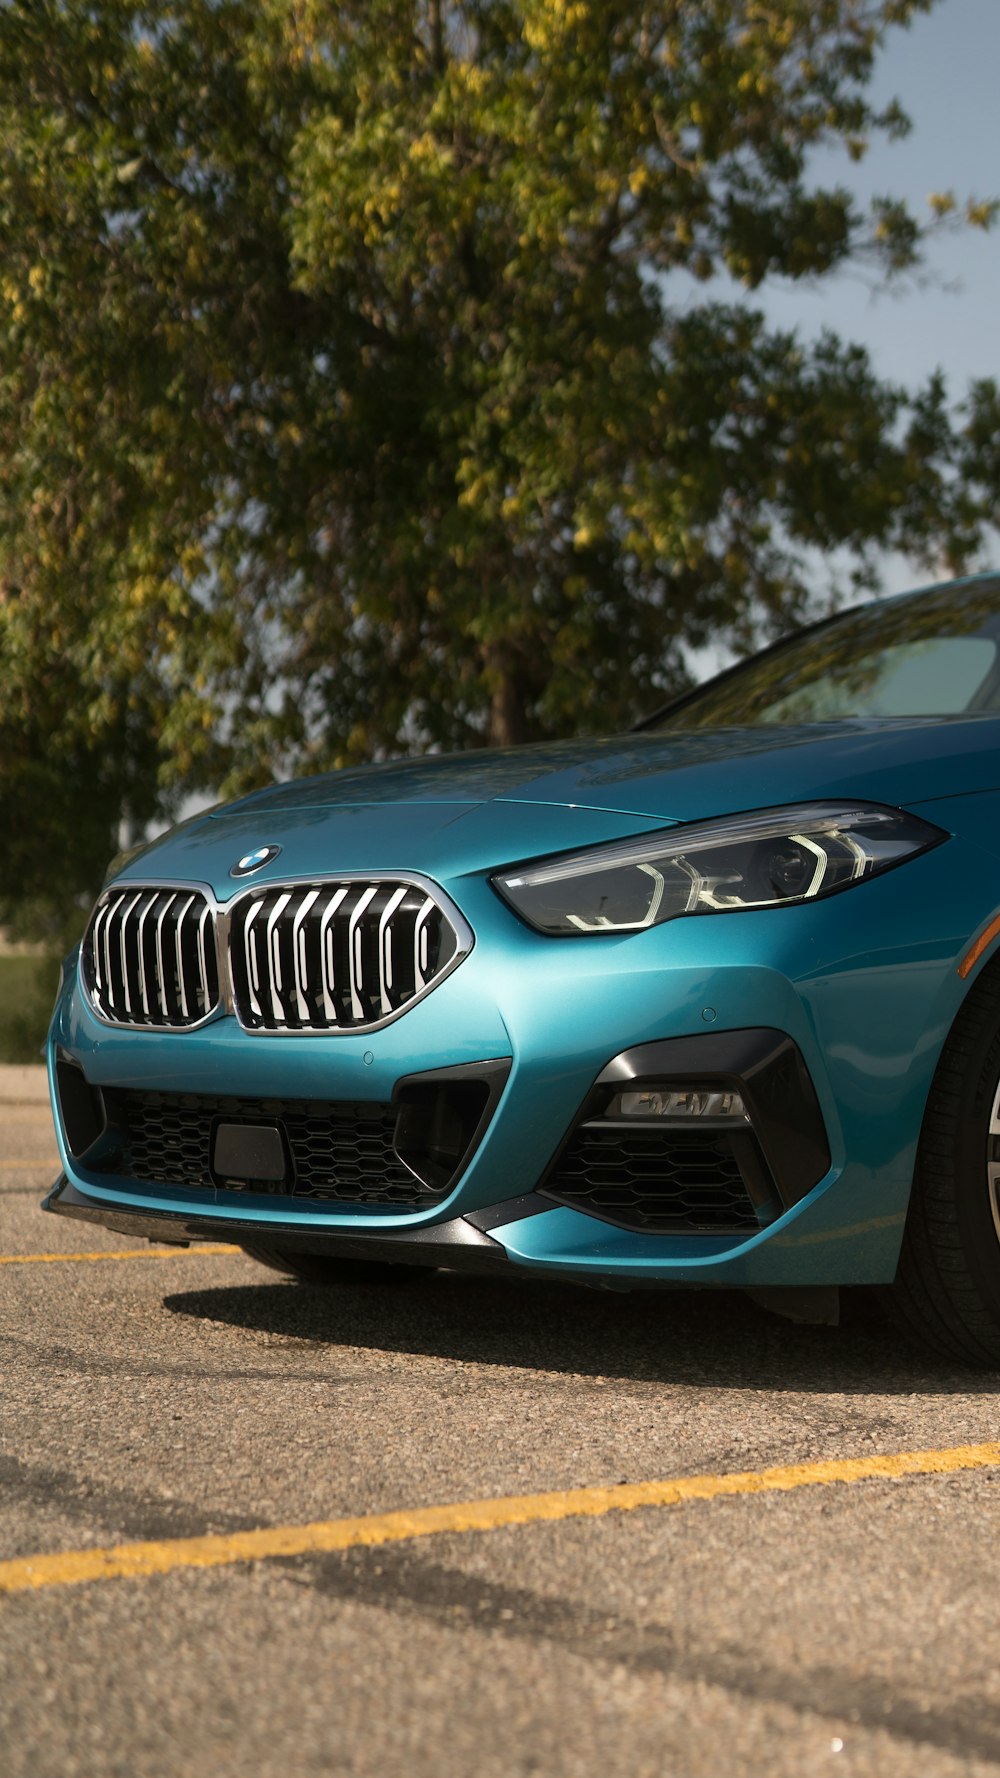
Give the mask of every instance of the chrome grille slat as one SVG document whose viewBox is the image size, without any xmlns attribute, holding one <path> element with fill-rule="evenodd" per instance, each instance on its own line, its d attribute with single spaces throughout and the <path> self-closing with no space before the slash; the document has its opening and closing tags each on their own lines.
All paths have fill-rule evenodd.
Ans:
<svg viewBox="0 0 1000 1778">
<path fill-rule="evenodd" d="M 417 917 L 414 929 L 414 974 L 423 984 L 426 980 L 428 963 L 427 921 L 435 905 L 431 897 L 427 897 Z"/>
<path fill-rule="evenodd" d="M 184 921 L 195 900 L 193 893 L 182 908 L 176 919 L 174 939 L 177 976 L 183 1022 L 187 1024 L 189 1017 L 182 946 Z"/>
<path fill-rule="evenodd" d="M 246 960 L 249 997 L 253 1013 L 262 1021 L 263 1015 L 257 996 L 260 985 L 260 979 L 256 947 L 256 936 L 253 930 L 254 923 L 263 905 L 263 900 L 259 900 L 252 906 L 244 928 L 244 951 Z"/>
<path fill-rule="evenodd" d="M 147 900 L 139 917 L 137 933 L 139 964 L 139 984 L 144 1016 L 148 1020 L 150 1014 L 147 979 L 145 965 L 145 952 L 144 947 L 145 925 L 152 904 Z"/>
<path fill-rule="evenodd" d="M 209 1012 L 211 1005 L 208 984 L 208 974 L 209 964 L 207 942 L 207 934 L 211 912 L 207 902 L 203 908 L 198 921 L 199 1003 L 203 1014 Z M 212 927 L 214 940 L 214 921 Z"/>
<path fill-rule="evenodd" d="M 166 993 L 166 978 L 164 964 L 163 937 L 163 927 L 166 913 L 174 898 L 172 895 L 168 895 L 158 914 L 155 929 L 158 1000 L 164 1024 L 170 1024 L 169 1008 Z"/>
<path fill-rule="evenodd" d="M 119 917 L 119 942 L 126 1015 L 130 1015 L 132 1011 L 130 985 L 130 973 L 127 952 L 127 919 L 141 899 L 141 891 L 138 891 L 122 910 L 121 903 L 116 911 Z"/>
<path fill-rule="evenodd" d="M 221 1004 L 214 913 L 209 897 L 197 889 L 139 885 L 110 891 L 98 902 L 84 938 L 81 956 L 83 978 L 92 1005 L 106 1022 L 124 1026 L 182 1030 L 199 1023 Z"/>
<path fill-rule="evenodd" d="M 291 892 L 286 892 L 279 897 L 267 921 L 267 954 L 272 1010 L 276 1023 L 281 1024 L 285 1023 L 285 1011 L 281 996 L 283 984 L 280 939 L 278 924 L 281 915 L 291 899 Z"/>
<path fill-rule="evenodd" d="M 334 917 L 348 893 L 348 885 L 343 885 L 334 894 L 323 915 L 320 928 L 321 973 L 324 1015 L 329 1026 L 335 1026 L 339 1023 L 334 995 L 336 987 L 334 944 L 332 925 Z"/>
<path fill-rule="evenodd" d="M 366 910 L 378 892 L 380 885 L 375 883 L 365 890 L 356 905 L 350 919 L 348 938 L 348 947 L 350 978 L 351 1010 L 355 1023 L 364 1022 L 365 1014 L 361 999 L 364 983 L 363 957 L 362 953 L 363 935 L 360 923 Z"/>
<path fill-rule="evenodd" d="M 437 984 L 471 947 L 472 935 L 460 914 L 423 879 L 373 875 L 332 880 L 263 884 L 222 906 L 196 884 L 124 884 L 106 891 L 94 909 L 81 949 L 82 981 L 94 1009 L 107 1024 L 165 1030 L 186 1030 L 230 1009 L 247 1031 L 288 1033 L 359 1032 L 391 1021 Z"/>
<path fill-rule="evenodd" d="M 108 911 L 107 905 L 100 906 L 94 920 L 92 941 L 93 949 L 95 984 L 99 993 L 104 989 L 107 978 L 107 968 L 103 978 L 101 972 L 101 961 L 102 927 L 106 926 Z"/>
<path fill-rule="evenodd" d="M 308 973 L 308 958 L 306 938 L 303 928 L 305 918 L 319 896 L 321 890 L 317 888 L 308 892 L 294 918 L 292 939 L 296 1008 L 300 1019 L 304 1022 L 309 1018 L 309 1010 L 304 991 Z"/>
<path fill-rule="evenodd" d="M 270 885 L 235 901 L 230 910 L 234 1009 L 241 1023 L 250 1030 L 317 1032 L 363 1030 L 392 1018 L 435 983 L 469 947 L 471 935 L 462 933 L 427 886 L 398 878 L 373 876 L 336 881 Z M 266 925 L 268 943 L 253 947 L 248 939 Z M 252 970 L 256 959 L 265 974 L 257 981 Z"/>
<path fill-rule="evenodd" d="M 378 938 L 379 992 L 380 1005 L 383 1016 L 392 1010 L 388 995 L 392 985 L 392 931 L 391 920 L 398 907 L 405 898 L 407 885 L 400 885 L 390 897 L 380 919 Z"/>
<path fill-rule="evenodd" d="M 102 938 L 104 950 L 107 989 L 110 1006 L 115 1006 L 113 979 L 111 965 L 111 941 L 110 936 L 113 907 L 109 906 L 106 911 L 106 916 Z M 114 905 L 118 905 L 117 901 Z"/>
</svg>

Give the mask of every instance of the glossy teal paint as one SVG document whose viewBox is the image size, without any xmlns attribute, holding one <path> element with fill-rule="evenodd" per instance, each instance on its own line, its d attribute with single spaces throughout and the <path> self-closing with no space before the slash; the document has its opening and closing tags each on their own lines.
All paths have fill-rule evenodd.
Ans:
<svg viewBox="0 0 1000 1778">
<path fill-rule="evenodd" d="M 517 1264 L 613 1279 L 748 1284 L 852 1282 L 891 1278 L 904 1219 L 920 1117 L 941 1045 L 964 994 L 956 966 L 988 910 L 1000 905 L 1000 858 L 987 847 L 1000 799 L 994 795 L 936 801 L 923 810 L 955 835 L 946 844 L 860 887 L 816 903 L 780 909 L 684 918 L 636 935 L 549 939 L 523 926 L 492 890 L 484 864 L 647 830 L 649 822 L 584 808 L 549 808 L 506 800 L 483 805 L 424 803 L 395 807 L 372 808 L 274 810 L 264 822 L 245 809 L 191 824 L 131 865 L 126 877 L 206 881 L 221 899 L 246 887 L 227 873 L 252 844 L 280 843 L 283 852 L 254 882 L 353 868 L 420 868 L 455 901 L 476 934 L 471 954 L 429 996 L 382 1030 L 337 1036 L 250 1035 L 223 1017 L 190 1034 L 111 1030 L 96 1021 L 71 977 L 56 1013 L 51 1042 L 74 1053 L 95 1085 L 124 1081 L 171 1090 L 300 1097 L 388 1099 L 401 1074 L 460 1062 L 510 1056 L 512 1074 L 486 1137 L 452 1197 L 430 1211 L 388 1214 L 383 1210 L 333 1211 L 243 1193 L 238 1205 L 212 1205 L 213 1216 L 252 1216 L 261 1223 L 389 1229 L 439 1221 L 517 1196 L 537 1185 L 596 1076 L 611 1057 L 636 1043 L 703 1032 L 703 1008 L 715 1009 L 714 1031 L 766 1024 L 795 1037 L 815 1082 L 831 1142 L 831 1171 L 805 1200 L 751 1240 L 693 1236 L 640 1236 L 558 1208 L 494 1232 Z M 140 1194 L 75 1167 L 63 1143 L 62 1161 L 74 1185 L 101 1203 L 125 1202 L 150 1209 L 205 1206 L 205 1197 L 164 1187 Z M 930 939 L 926 909 L 937 910 Z"/>
</svg>

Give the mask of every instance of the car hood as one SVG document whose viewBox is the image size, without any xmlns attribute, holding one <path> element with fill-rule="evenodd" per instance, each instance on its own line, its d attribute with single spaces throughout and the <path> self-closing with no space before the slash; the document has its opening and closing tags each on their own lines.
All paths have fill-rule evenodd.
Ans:
<svg viewBox="0 0 1000 1778">
<path fill-rule="evenodd" d="M 842 721 L 826 724 L 644 734 L 424 758 L 347 770 L 273 786 L 214 813 L 217 820 L 252 812 L 265 816 L 282 811 L 395 804 L 521 802 L 605 810 L 676 821 L 812 797 L 843 794 L 900 803 L 995 787 L 1000 781 L 1000 718 L 977 717 Z"/>
<path fill-rule="evenodd" d="M 349 770 L 276 785 L 183 824 L 137 856 L 125 874 L 136 879 L 154 874 L 212 882 L 226 898 L 249 885 L 229 873 L 240 856 L 261 846 L 279 845 L 281 854 L 252 881 L 323 872 L 406 869 L 441 875 L 461 874 L 655 827 L 781 804 L 843 797 L 902 806 L 1000 786 L 1000 720 L 983 717 L 838 723 L 641 735 L 413 760 Z"/>
</svg>

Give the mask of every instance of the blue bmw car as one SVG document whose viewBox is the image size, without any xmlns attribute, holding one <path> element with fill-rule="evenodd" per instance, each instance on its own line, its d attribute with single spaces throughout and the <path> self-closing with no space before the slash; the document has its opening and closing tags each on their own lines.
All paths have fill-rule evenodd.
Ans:
<svg viewBox="0 0 1000 1778">
<path fill-rule="evenodd" d="M 858 608 L 799 633 L 686 695 L 626 736 L 396 762 L 281 784 L 195 818 L 115 863 L 62 980 L 47 1052 L 63 1172 L 44 1208 L 159 1242 L 233 1241 L 266 1264 L 312 1282 L 413 1277 L 420 1266 L 534 1275 L 613 1288 L 733 1285 L 801 1318 L 834 1321 L 842 1286 L 883 1286 L 898 1319 L 944 1354 L 991 1366 L 1000 1356 L 1000 581 L 985 575 Z"/>
</svg>

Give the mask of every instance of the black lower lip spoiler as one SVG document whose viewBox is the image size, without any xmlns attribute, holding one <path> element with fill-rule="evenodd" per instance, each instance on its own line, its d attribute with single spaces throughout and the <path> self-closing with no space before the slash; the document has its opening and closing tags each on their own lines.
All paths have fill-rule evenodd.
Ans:
<svg viewBox="0 0 1000 1778">
<path fill-rule="evenodd" d="M 81 1194 L 63 1174 L 43 1201 L 42 1208 L 51 1213 L 100 1225 L 116 1233 L 160 1243 L 187 1246 L 201 1242 L 226 1243 L 248 1247 L 273 1246 L 287 1251 L 424 1266 L 459 1267 L 464 1271 L 508 1272 L 513 1269 L 503 1247 L 470 1220 L 460 1217 L 435 1226 L 388 1230 L 369 1235 L 351 1230 L 303 1229 L 300 1222 L 270 1223 L 207 1215 L 98 1204 Z M 549 1211 L 554 1207 L 543 1199 L 538 1207 Z"/>
<path fill-rule="evenodd" d="M 327 1229 L 302 1230 L 301 1225 L 255 1222 L 173 1212 L 103 1206 L 82 1195 L 64 1175 L 60 1175 L 41 1206 L 47 1212 L 102 1226 L 117 1233 L 162 1244 L 186 1247 L 204 1242 L 230 1244 L 253 1249 L 272 1244 L 283 1251 L 492 1274 L 525 1275 L 528 1269 L 513 1262 L 486 1230 L 556 1209 L 554 1202 L 533 1191 L 484 1210 L 437 1225 L 370 1235 Z M 831 1290 L 773 1289 L 749 1294 L 768 1298 L 766 1305 L 797 1320 L 835 1320 L 825 1309 Z M 613 1280 L 560 1270 L 560 1281 L 614 1293 L 675 1288 L 656 1279 Z M 822 1312 L 814 1313 L 810 1307 L 813 1298 L 822 1299 Z M 796 1300 L 793 1311 L 782 1306 L 785 1298 Z"/>
</svg>

